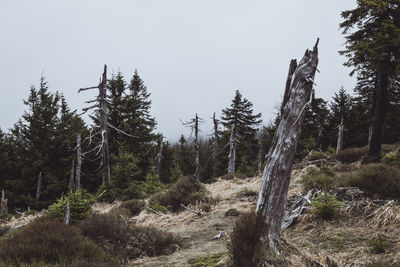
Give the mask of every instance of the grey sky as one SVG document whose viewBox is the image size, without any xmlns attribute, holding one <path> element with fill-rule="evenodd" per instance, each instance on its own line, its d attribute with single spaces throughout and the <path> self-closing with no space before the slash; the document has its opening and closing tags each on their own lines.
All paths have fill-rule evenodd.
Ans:
<svg viewBox="0 0 400 267">
<path fill-rule="evenodd" d="M 178 120 L 189 120 L 196 112 L 208 121 L 214 111 L 220 116 L 222 108 L 229 106 L 236 89 L 252 102 L 256 112 L 262 112 L 265 124 L 274 118 L 274 108 L 281 100 L 290 59 L 302 57 L 305 49 L 313 46 L 317 37 L 321 38 L 319 72 L 316 76 L 316 96 L 331 100 L 332 95 L 343 85 L 350 94 L 356 81 L 348 76 L 349 70 L 341 65 L 346 60 L 336 52 L 343 49 L 344 40 L 338 26 L 341 20 L 340 11 L 355 7 L 355 0 L 281 0 L 277 1 L 259 0 L 186 0 L 66 1 L 44 0 L 7 1 L 1 0 L 0 5 L 0 126 L 4 131 L 20 118 L 25 108 L 21 99 L 26 99 L 31 85 L 37 85 L 43 70 L 51 89 L 63 93 L 71 107 L 80 110 L 95 93 L 85 92 L 78 95 L 77 88 L 97 85 L 104 63 L 108 65 L 110 71 L 121 71 L 128 81 L 136 67 L 151 93 L 152 113 L 158 121 L 158 130 L 162 132 L 171 140 L 188 131 Z M 211 124 L 207 122 L 202 126 L 204 134 L 211 131 Z"/>
</svg>

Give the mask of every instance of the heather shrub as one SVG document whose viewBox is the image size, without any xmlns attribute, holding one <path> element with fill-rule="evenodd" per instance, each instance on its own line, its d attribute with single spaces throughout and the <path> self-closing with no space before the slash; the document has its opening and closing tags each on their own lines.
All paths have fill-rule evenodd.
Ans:
<svg viewBox="0 0 400 267">
<path fill-rule="evenodd" d="M 186 176 L 181 178 L 167 190 L 156 194 L 151 197 L 149 203 L 151 207 L 156 206 L 162 206 L 166 207 L 170 210 L 175 212 L 181 210 L 181 204 L 186 205 L 190 204 L 194 204 L 202 200 L 206 200 L 208 197 L 208 192 L 203 185 L 198 185 L 196 189 L 191 177 Z"/>
<path fill-rule="evenodd" d="M 364 157 L 368 155 L 368 146 L 363 146 L 365 147 L 353 147 L 344 149 L 337 153 L 334 157 L 336 159 L 344 163 L 352 163 L 360 160 Z"/>
<path fill-rule="evenodd" d="M 125 201 L 121 203 L 119 207 L 115 208 L 111 211 L 111 213 L 119 216 L 120 214 L 124 217 L 130 217 L 138 215 L 145 207 L 145 200 L 133 199 L 131 200 Z"/>
<path fill-rule="evenodd" d="M 382 164 L 369 164 L 364 166 L 356 172 L 342 177 L 341 183 L 345 186 L 351 186 L 360 188 L 365 194 L 372 198 L 396 199 L 400 199 L 400 169 L 395 167 Z"/>
<path fill-rule="evenodd" d="M 316 188 L 322 190 L 329 190 L 333 188 L 335 184 L 337 179 L 336 174 L 335 172 L 328 168 L 323 167 L 321 168 L 314 168 L 309 171 L 302 179 L 303 189 L 306 191 L 311 190 L 309 189 Z"/>
<path fill-rule="evenodd" d="M 102 214 L 93 214 L 93 215 L 79 224 L 79 227 L 84 235 L 97 243 L 101 247 L 114 255 L 117 255 L 125 261 L 145 255 L 150 256 L 154 256 L 171 253 L 177 249 L 182 243 L 180 239 L 172 234 L 152 227 L 131 226 L 123 220 L 113 216 Z"/>
<path fill-rule="evenodd" d="M 260 241 L 260 232 L 262 224 L 261 220 L 253 211 L 248 213 L 244 213 L 237 218 L 233 231 L 231 235 L 231 239 L 228 244 L 228 248 L 233 267 L 234 266 L 258 266 L 260 262 L 260 255 L 262 251 L 262 244 Z"/>
<path fill-rule="evenodd" d="M 105 264 L 109 266 L 118 264 L 114 257 L 105 253 L 101 248 L 91 241 L 87 240 L 76 227 L 64 224 L 61 222 L 48 219 L 37 220 L 25 227 L 16 231 L 11 235 L 6 236 L 0 243 L 0 261 L 10 266 L 18 266 L 35 263 L 41 263 L 42 266 L 47 264 L 52 265 L 60 264 L 61 265 L 68 265 L 79 266 L 74 263 L 80 262 L 82 266 L 91 266 Z"/>
<path fill-rule="evenodd" d="M 307 160 L 310 161 L 322 159 L 325 159 L 329 157 L 324 153 L 319 151 L 313 151 L 310 156 L 309 156 Z"/>
<path fill-rule="evenodd" d="M 312 213 L 318 218 L 326 220 L 332 219 L 335 215 L 342 205 L 342 203 L 338 201 L 337 200 L 335 196 L 327 192 L 323 192 L 325 193 L 322 193 L 312 201 L 311 205 L 312 209 Z"/>
<path fill-rule="evenodd" d="M 92 210 L 91 206 L 94 202 L 94 198 L 91 194 L 84 190 L 78 190 L 78 191 L 65 195 L 63 195 L 54 203 L 49 207 L 49 213 L 52 213 L 54 217 L 60 220 L 64 220 L 64 213 L 66 206 L 67 199 L 69 199 L 70 211 L 70 222 L 73 223 L 86 218 L 91 214 Z"/>
</svg>

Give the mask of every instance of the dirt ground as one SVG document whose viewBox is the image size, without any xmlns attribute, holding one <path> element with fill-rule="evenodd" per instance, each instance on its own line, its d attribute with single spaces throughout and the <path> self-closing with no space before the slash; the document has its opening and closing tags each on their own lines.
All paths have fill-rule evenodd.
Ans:
<svg viewBox="0 0 400 267">
<path fill-rule="evenodd" d="M 284 239 L 299 250 L 301 255 L 294 255 L 292 261 L 293 266 L 306 266 L 302 258 L 309 257 L 324 266 L 330 266 L 327 262 L 332 261 L 341 266 L 364 266 L 370 263 L 383 263 L 385 267 L 400 263 L 400 207 L 396 204 L 387 206 L 369 205 L 365 201 L 361 203 L 348 203 L 347 207 L 342 208 L 339 215 L 332 221 L 319 221 L 310 213 L 303 214 L 295 225 L 287 229 L 283 234 Z M 241 212 L 254 210 L 257 196 L 240 196 L 240 192 L 244 190 L 258 193 L 261 186 L 261 177 L 256 177 L 243 180 L 236 179 L 228 180 L 218 180 L 214 183 L 206 186 L 213 198 L 219 199 L 218 203 L 213 207 L 211 211 L 200 217 L 193 213 L 186 211 L 176 214 L 171 213 L 158 215 L 144 211 L 135 218 L 135 223 L 143 225 L 153 225 L 180 235 L 185 239 L 185 246 L 172 254 L 153 258 L 146 257 L 132 261 L 129 266 L 190 266 L 188 260 L 199 256 L 210 255 L 220 252 L 227 252 L 227 243 L 237 217 L 225 216 L 225 212 L 233 208 Z M 304 169 L 293 171 L 288 196 L 302 194 L 301 178 L 312 166 Z M 382 254 L 371 254 L 371 240 L 379 235 L 383 236 L 389 245 L 386 252 Z M 211 239 L 222 231 L 226 234 L 223 238 L 216 240 Z M 219 266 L 224 266 L 228 259 L 227 255 L 221 261 Z M 198 210 L 199 206 L 191 208 Z M 385 213 L 387 218 L 385 223 Z M 371 215 L 375 212 L 375 216 Z"/>
</svg>

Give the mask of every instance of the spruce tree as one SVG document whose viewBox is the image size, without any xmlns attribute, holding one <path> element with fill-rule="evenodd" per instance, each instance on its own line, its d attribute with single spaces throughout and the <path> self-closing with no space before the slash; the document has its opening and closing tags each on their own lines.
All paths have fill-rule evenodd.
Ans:
<svg viewBox="0 0 400 267">
<path fill-rule="evenodd" d="M 354 68 L 351 74 L 369 70 L 376 74 L 376 103 L 374 109 L 373 128 L 369 152 L 369 158 L 376 161 L 380 156 L 385 115 L 386 115 L 388 101 L 390 78 L 396 76 L 400 65 L 400 2 L 396 0 L 378 0 L 374 1 L 358 0 L 356 9 L 342 11 L 342 16 L 344 20 L 340 25 L 346 38 L 346 49 L 339 52 L 349 58 L 345 65 Z"/>
</svg>

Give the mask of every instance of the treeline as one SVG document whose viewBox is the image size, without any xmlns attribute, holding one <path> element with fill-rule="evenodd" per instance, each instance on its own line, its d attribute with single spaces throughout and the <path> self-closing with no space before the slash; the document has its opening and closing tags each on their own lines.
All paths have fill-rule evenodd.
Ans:
<svg viewBox="0 0 400 267">
<path fill-rule="evenodd" d="M 83 188 L 91 192 L 98 192 L 102 182 L 99 167 L 99 153 L 93 146 L 102 136 L 91 135 L 99 125 L 98 112 L 91 114 L 92 125 L 87 125 L 76 111 L 71 110 L 62 94 L 50 92 L 43 77 L 37 89 L 32 85 L 28 99 L 24 101 L 26 111 L 20 120 L 6 133 L 0 131 L 0 187 L 4 189 L 11 207 L 25 208 L 29 207 L 40 208 L 45 207 L 70 189 L 70 178 L 76 158 L 77 135 L 81 134 L 83 159 L 81 184 Z M 108 81 L 108 120 L 120 132 L 109 127 L 109 143 L 111 174 L 111 189 L 107 199 L 138 197 L 139 191 L 149 183 L 159 186 L 172 183 L 182 176 L 193 175 L 195 170 L 193 136 L 181 136 L 177 142 L 172 144 L 162 139 L 162 134 L 156 132 L 156 119 L 150 115 L 151 102 L 150 94 L 136 70 L 129 82 L 119 72 Z M 274 122 L 262 127 L 261 114 L 255 114 L 251 102 L 236 91 L 230 106 L 222 110 L 222 117 L 205 118 L 213 121 L 213 129 L 204 129 L 199 125 L 204 137 L 199 141 L 200 163 L 200 181 L 209 182 L 214 178 L 227 174 L 233 150 L 235 154 L 234 171 L 237 175 L 252 176 L 258 173 L 263 167 L 264 157 L 268 150 L 280 118 L 279 110 Z M 332 153 L 337 145 L 338 127 L 343 120 L 344 130 L 344 148 L 367 145 L 375 107 L 375 87 L 373 83 L 373 73 L 366 73 L 359 80 L 352 97 L 342 87 L 329 102 L 313 95 L 306 109 L 302 133 L 299 143 L 296 158 L 301 160 L 312 151 Z M 388 104 L 383 139 L 383 143 L 394 143 L 399 141 L 400 119 L 400 87 L 397 79 L 391 79 Z"/>
</svg>

